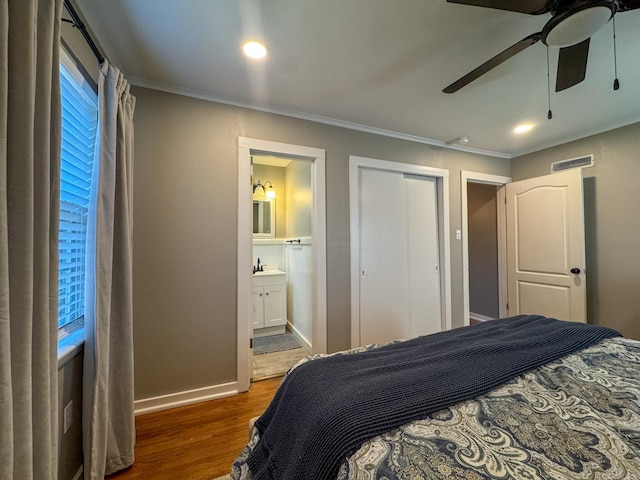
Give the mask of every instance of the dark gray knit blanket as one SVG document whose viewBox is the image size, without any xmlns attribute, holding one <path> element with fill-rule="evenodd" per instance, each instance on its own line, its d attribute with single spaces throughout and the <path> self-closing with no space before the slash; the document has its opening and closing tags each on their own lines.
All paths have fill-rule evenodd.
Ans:
<svg viewBox="0 0 640 480">
<path fill-rule="evenodd" d="M 335 478 L 341 462 L 366 440 L 415 420 L 421 419 L 438 410 L 482 394 L 529 370 L 620 334 L 612 329 L 534 316 L 517 316 L 444 332 L 349 355 L 335 355 L 304 363 L 289 373 L 281 385 L 269 407 L 256 423 L 261 438 L 247 460 L 253 480 L 330 480 Z"/>
</svg>

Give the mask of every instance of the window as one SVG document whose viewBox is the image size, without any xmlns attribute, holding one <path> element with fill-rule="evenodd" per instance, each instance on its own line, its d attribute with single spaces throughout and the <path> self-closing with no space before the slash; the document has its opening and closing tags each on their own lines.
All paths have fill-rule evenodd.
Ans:
<svg viewBox="0 0 640 480">
<path fill-rule="evenodd" d="M 68 57 L 61 51 L 60 71 L 62 114 L 62 133 L 60 195 L 59 270 L 59 313 L 58 320 L 59 338 L 84 326 L 84 295 L 86 234 L 87 218 L 91 193 L 91 177 L 97 126 L 97 95 Z"/>
</svg>

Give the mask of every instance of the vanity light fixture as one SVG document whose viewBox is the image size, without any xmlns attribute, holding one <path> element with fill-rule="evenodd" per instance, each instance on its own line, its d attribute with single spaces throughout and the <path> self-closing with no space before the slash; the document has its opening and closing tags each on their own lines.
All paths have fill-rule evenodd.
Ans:
<svg viewBox="0 0 640 480">
<path fill-rule="evenodd" d="M 268 50 L 266 46 L 263 42 L 255 40 L 251 40 L 244 43 L 242 47 L 244 54 L 248 57 L 255 59 L 261 59 L 267 56 Z"/>
<path fill-rule="evenodd" d="M 271 199 L 276 199 L 276 192 L 271 181 L 266 181 L 263 185 L 259 179 L 253 187 L 253 195 L 260 197 L 265 197 Z M 266 186 L 268 182 L 269 186 Z"/>
<path fill-rule="evenodd" d="M 271 181 L 266 181 L 264 185 L 265 188 L 267 183 L 271 184 L 270 185 L 266 191 L 266 197 L 269 198 L 274 199 L 276 198 L 276 194 L 275 190 Z"/>
</svg>

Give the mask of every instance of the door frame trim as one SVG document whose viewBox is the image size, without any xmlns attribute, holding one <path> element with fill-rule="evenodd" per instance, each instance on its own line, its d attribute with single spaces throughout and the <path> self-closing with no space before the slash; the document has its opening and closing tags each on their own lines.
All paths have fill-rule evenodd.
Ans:
<svg viewBox="0 0 640 480">
<path fill-rule="evenodd" d="M 239 136 L 238 141 L 238 225 L 237 240 L 238 246 L 237 261 L 237 380 L 239 392 L 247 391 L 250 385 L 251 369 L 251 351 L 249 344 L 251 332 L 252 298 L 252 201 L 251 158 L 254 154 L 291 157 L 295 159 L 311 161 L 312 193 L 312 264 L 313 268 L 312 279 L 312 353 L 327 353 L 326 248 L 326 210 L 325 163 L 326 155 L 323 149 L 250 138 Z"/>
<path fill-rule="evenodd" d="M 359 313 L 360 309 L 359 293 L 360 289 L 359 247 L 360 243 L 359 220 L 359 199 L 360 195 L 359 180 L 359 169 L 366 168 L 435 178 L 437 182 L 437 200 L 439 231 L 442 318 L 444 319 L 444 330 L 452 329 L 451 299 L 450 226 L 449 211 L 449 171 L 445 169 L 349 155 L 349 205 L 350 227 L 350 270 L 351 336 L 350 343 L 352 348 L 359 347 L 360 329 Z"/>
<path fill-rule="evenodd" d="M 463 289 L 463 320 L 465 326 L 470 325 L 469 286 L 468 227 L 468 183 L 479 183 L 499 186 L 503 186 L 512 181 L 511 177 L 467 171 L 461 171 L 461 211 L 462 245 Z M 498 282 L 499 312 L 501 318 L 507 316 L 506 303 L 507 273 L 506 250 L 506 214 L 505 193 L 503 188 L 497 192 L 497 219 L 498 241 Z"/>
</svg>

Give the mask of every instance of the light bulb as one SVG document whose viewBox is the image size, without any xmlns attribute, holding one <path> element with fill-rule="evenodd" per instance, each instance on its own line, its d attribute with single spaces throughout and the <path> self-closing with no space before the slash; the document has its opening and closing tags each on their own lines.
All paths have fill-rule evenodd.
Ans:
<svg viewBox="0 0 640 480">
<path fill-rule="evenodd" d="M 269 198 L 276 198 L 276 193 L 272 185 L 267 189 L 266 193 L 266 197 Z"/>
</svg>

